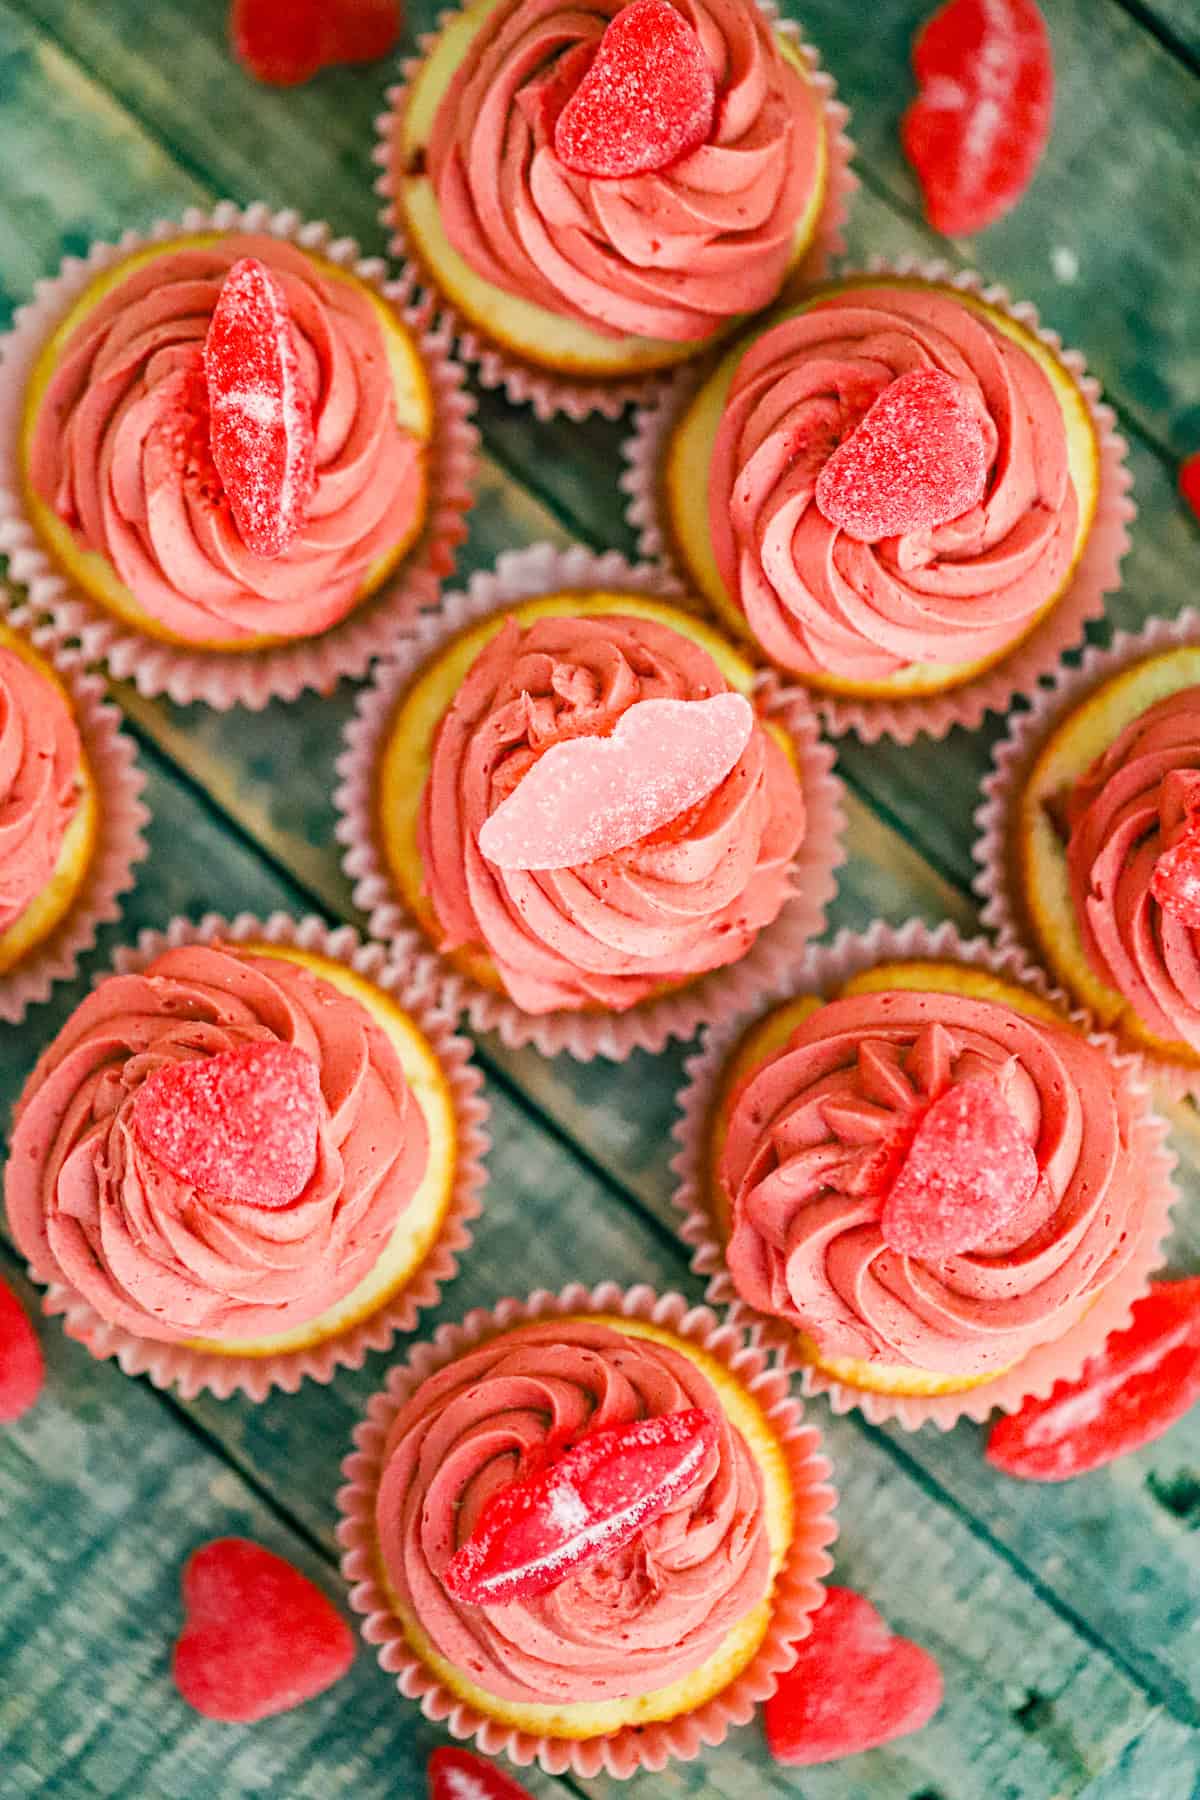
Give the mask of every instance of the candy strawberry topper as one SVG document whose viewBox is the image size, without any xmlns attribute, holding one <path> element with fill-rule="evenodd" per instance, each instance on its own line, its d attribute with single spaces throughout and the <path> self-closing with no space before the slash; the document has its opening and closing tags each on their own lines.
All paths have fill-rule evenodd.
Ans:
<svg viewBox="0 0 1200 1800">
<path fill-rule="evenodd" d="M 504 1605 L 530 1599 L 555 1587 L 579 1567 L 601 1556 L 612 1556 L 705 1476 L 718 1440 L 718 1420 L 709 1410 L 694 1408 L 620 1427 L 594 1431 L 552 1462 L 500 1489 L 484 1508 L 472 1534 L 449 1560 L 442 1577 L 447 1590 L 458 1601 L 480 1606 Z"/>
<path fill-rule="evenodd" d="M 1151 893 L 1163 910 L 1182 926 L 1193 930 L 1200 929 L 1200 771 L 1170 771 L 1163 783 L 1160 804 L 1160 827 L 1168 845 L 1157 857 L 1151 880 Z"/>
<path fill-rule="evenodd" d="M 0 1425 L 12 1424 L 35 1404 L 44 1383 L 44 1363 L 40 1344 L 29 1319 L 17 1296 L 4 1282 L 0 1281 Z"/>
<path fill-rule="evenodd" d="M 133 1132 L 143 1147 L 176 1177 L 219 1199 L 273 1209 L 288 1205 L 302 1193 L 314 1172 L 323 1103 L 317 1067 L 310 1055 L 294 1046 L 272 1041 L 253 1042 L 209 1058 L 194 1057 L 161 1066 L 138 1089 L 131 1111 Z"/>
<path fill-rule="evenodd" d="M 974 1250 L 993 1241 L 1025 1216 L 1039 1189 L 1040 1174 L 1036 1156 L 1021 1123 L 993 1084 L 982 1081 L 965 1081 L 950 1088 L 931 1104 L 918 1124 L 911 1143 L 882 1205 L 881 1226 L 885 1241 L 895 1252 L 934 1260 Z"/>
<path fill-rule="evenodd" d="M 558 115 L 554 131 L 554 147 L 559 160 L 572 172 L 595 178 L 618 178 L 663 171 L 703 144 L 712 129 L 716 97 L 714 74 L 697 33 L 668 0 L 633 0 L 612 18 L 577 89 Z"/>
<path fill-rule="evenodd" d="M 428 1800 L 532 1800 L 527 1789 L 495 1764 L 458 1747 L 442 1746 L 432 1753 L 427 1767 L 428 1783 Z"/>
<path fill-rule="evenodd" d="M 402 21 L 401 0 L 234 0 L 229 21 L 230 38 L 237 58 L 250 73 L 264 83 L 281 86 L 301 85 L 327 66 L 373 62 L 389 54 L 398 39 Z"/>
<path fill-rule="evenodd" d="M 823 517 L 864 543 L 934 528 L 964 514 L 979 504 L 985 492 L 989 466 L 988 441 L 980 414 L 968 388 L 941 370 L 919 369 L 900 376 L 883 390 L 855 429 L 829 458 L 817 480 L 815 499 Z"/>
<path fill-rule="evenodd" d="M 238 531 L 251 551 L 268 558 L 282 554 L 302 531 L 315 484 L 312 400 L 303 381 L 295 333 L 283 288 L 273 273 L 254 257 L 235 262 L 223 282 L 204 345 L 213 459 L 223 484 Z"/>
</svg>

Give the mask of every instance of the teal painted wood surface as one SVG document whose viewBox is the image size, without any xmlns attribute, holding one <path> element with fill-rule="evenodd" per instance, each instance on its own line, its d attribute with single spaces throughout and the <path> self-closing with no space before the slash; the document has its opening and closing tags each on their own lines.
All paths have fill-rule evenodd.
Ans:
<svg viewBox="0 0 1200 1800">
<path fill-rule="evenodd" d="M 294 1558 L 336 1595 L 333 1497 L 350 1431 L 388 1360 L 266 1404 L 178 1402 L 91 1360 L 48 1323 L 49 1392 L 29 1419 L 0 1435 L 0 1793 L 207 1800 L 245 1795 L 415 1797 L 436 1729 L 398 1697 L 364 1646 L 346 1683 L 305 1709 L 251 1729 L 214 1726 L 188 1713 L 168 1681 L 180 1562 L 205 1536 L 242 1529 Z M 943 1437 L 876 1431 L 818 1408 L 842 1489 L 839 1577 L 869 1590 L 897 1626 L 935 1649 L 947 1672 L 947 1707 L 928 1731 L 889 1750 L 803 1775 L 773 1768 L 753 1725 L 696 1763 L 634 1782 L 630 1794 L 826 1800 L 1183 1799 L 1200 1788 L 1200 1415 L 1142 1454 L 1063 1490 L 1003 1483 L 987 1471 L 973 1427 Z M 1129 430 L 1141 520 L 1111 625 L 1176 611 L 1196 596 L 1200 538 L 1173 494 L 1173 460 L 1200 439 L 1200 275 L 1193 249 L 1199 228 L 1200 104 L 1193 0 L 1048 0 L 1060 71 L 1058 125 L 1044 167 L 1022 208 L 975 243 L 943 244 L 924 229 L 894 131 L 909 92 L 906 46 L 926 0 L 889 0 L 869 21 L 843 0 L 810 0 L 801 15 L 854 110 L 863 181 L 848 238 L 853 256 L 939 253 L 1005 282 L 1090 356 Z M 223 0 L 151 8 L 135 0 L 0 0 L 0 317 L 86 242 L 223 195 L 293 205 L 382 250 L 368 151 L 386 71 L 335 72 L 290 95 L 256 89 L 227 60 Z M 0 1111 L 7 1111 L 36 1055 L 120 941 L 177 913 L 245 907 L 354 917 L 332 843 L 332 764 L 354 691 L 227 719 L 118 692 L 150 776 L 152 853 L 121 927 L 108 929 L 77 982 L 0 1039 Z M 668 1139 L 682 1051 L 612 1069 L 551 1062 L 482 1042 L 495 1139 L 489 1200 L 472 1253 L 428 1326 L 525 1286 L 613 1276 L 701 1293 L 672 1231 Z M 971 926 L 971 816 L 996 729 L 904 750 L 841 744 L 838 763 L 851 788 L 851 856 L 832 917 L 835 927 L 918 914 Z M 542 426 L 487 395 L 480 405 L 488 455 L 463 571 L 543 536 L 632 549 L 613 479 L 620 427 Z M 1200 1269 L 1200 1121 L 1188 1106 L 1175 1111 L 1186 1198 L 1169 1256 L 1176 1270 Z M 529 1776 L 535 1795 L 614 1794 L 617 1785 Z M 425 0 L 411 9 L 409 42 L 436 12 Z M 25 1291 L 11 1250 L 0 1244 L 0 1271 Z"/>
</svg>

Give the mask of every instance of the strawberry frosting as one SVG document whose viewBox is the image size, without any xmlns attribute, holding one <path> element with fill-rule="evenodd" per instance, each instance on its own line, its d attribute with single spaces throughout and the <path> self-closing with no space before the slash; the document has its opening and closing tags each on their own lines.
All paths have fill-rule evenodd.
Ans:
<svg viewBox="0 0 1200 1800">
<path fill-rule="evenodd" d="M 783 1049 L 749 1077 L 733 1100 L 719 1174 L 734 1211 L 727 1263 L 739 1294 L 759 1311 L 786 1319 L 813 1339 L 821 1353 L 972 1378 L 999 1370 L 1070 1329 L 1091 1300 L 1127 1264 L 1140 1236 L 1146 1194 L 1129 1149 L 1131 1100 L 1103 1053 L 1070 1028 L 1033 1020 L 995 1002 L 949 993 L 896 990 L 834 1000 L 803 1022 Z M 924 1106 L 951 1086 L 965 1081 L 994 1083 L 1034 1148 L 1040 1177 L 1031 1199 L 1000 1233 L 971 1252 L 933 1260 L 896 1254 L 885 1243 L 879 1220 L 884 1193 Z"/>
<path fill-rule="evenodd" d="M 1073 903 L 1089 960 L 1098 977 L 1122 995 L 1149 1031 L 1168 1041 L 1181 1041 L 1200 1053 L 1200 935 L 1160 906 L 1150 889 L 1156 861 L 1178 839 L 1188 816 L 1177 776 L 1200 773 L 1200 688 L 1190 688 L 1163 699 L 1127 726 L 1076 785 L 1069 798 L 1067 857 Z"/>
<path fill-rule="evenodd" d="M 722 580 L 744 613 L 754 637 L 775 663 L 794 672 L 858 682 L 884 681 L 919 663 L 955 668 L 995 658 L 1026 635 L 1065 584 L 1075 555 L 1081 509 L 1070 472 L 1063 414 L 1047 375 L 1026 351 L 961 302 L 934 288 L 867 287 L 835 295 L 767 330 L 740 359 L 721 419 L 710 464 L 709 501 L 712 541 Z M 892 382 L 918 370 L 939 370 L 959 381 L 984 433 L 988 473 L 981 503 L 947 523 L 868 543 L 852 538 L 823 516 L 816 502 L 817 481 L 830 458 Z"/>
<path fill-rule="evenodd" d="M 144 1338 L 246 1340 L 291 1330 L 339 1302 L 370 1272 L 418 1187 L 428 1160 L 428 1131 L 391 1042 L 359 1004 L 297 964 L 218 946 L 191 946 L 167 951 L 143 974 L 109 977 L 79 1008 L 41 1058 L 20 1099 L 5 1183 L 10 1229 L 38 1280 L 60 1282 L 84 1297 L 101 1317 Z M 316 1169 L 294 1202 L 274 1210 L 205 1193 L 174 1176 L 140 1143 L 130 1116 L 140 1085 L 168 1062 L 215 1055 L 263 1039 L 294 1045 L 312 1057 L 319 1073 L 321 1096 Z"/>
<path fill-rule="evenodd" d="M 56 685 L 17 653 L 0 646 L 0 932 L 13 925 L 49 884 L 78 803 L 77 785 L 82 755 L 80 738 L 66 700 Z"/>
<path fill-rule="evenodd" d="M 377 1540 L 387 1582 L 399 1604 L 416 1618 L 437 1652 L 486 1693 L 518 1703 L 568 1705 L 652 1692 L 690 1673 L 715 1653 L 728 1632 L 768 1594 L 770 1577 L 761 1477 L 745 1441 L 727 1419 L 708 1377 L 674 1347 L 628 1335 L 596 1319 L 557 1320 L 507 1332 L 424 1381 L 399 1413 L 388 1436 L 376 1513 Z M 709 1408 L 720 1421 L 718 1452 L 697 1483 L 621 1550 L 577 1567 L 554 1588 L 531 1600 L 478 1607 L 453 1600 L 441 1575 L 493 1494 L 513 1481 L 548 1443 L 569 1444 L 590 1429 L 602 1430 L 692 1407 Z"/>
<path fill-rule="evenodd" d="M 511 617 L 475 661 L 438 730 L 420 816 L 418 843 L 445 950 L 473 944 L 487 950 L 511 998 L 529 1013 L 597 1005 L 616 1010 L 632 1006 L 666 983 L 682 981 L 738 959 L 779 912 L 789 894 L 791 864 L 804 832 L 805 808 L 798 780 L 777 740 L 758 725 L 734 768 L 705 801 L 626 849 L 579 867 L 546 871 L 505 870 L 488 863 L 478 847 L 479 829 L 542 752 L 556 742 L 586 734 L 606 736 L 633 703 L 653 699 L 700 699 L 729 690 L 707 651 L 660 622 L 615 615 L 601 618 L 545 618 L 524 631 Z"/>
<path fill-rule="evenodd" d="M 582 8 L 556 0 L 501 0 L 472 44 L 438 106 L 426 161 L 449 240 L 475 271 L 494 285 L 606 335 L 689 341 L 709 338 L 737 314 L 755 312 L 775 298 L 794 257 L 798 227 L 818 178 L 824 126 L 819 101 L 796 68 L 782 56 L 771 28 L 753 0 L 675 0 L 679 11 L 694 29 L 714 73 L 717 103 L 708 140 L 661 172 L 616 178 L 578 175 L 558 160 L 553 126 L 622 0 L 591 0 Z"/>
<path fill-rule="evenodd" d="M 423 446 L 398 423 L 384 333 L 375 308 L 362 289 L 323 274 L 314 258 L 272 237 L 232 233 L 204 247 L 168 247 L 128 275 L 92 307 L 66 342 L 40 408 L 30 450 L 29 475 L 35 491 L 71 527 L 85 548 L 105 556 L 142 611 L 173 636 L 186 641 L 236 641 L 244 636 L 305 637 L 330 628 L 354 607 L 372 565 L 409 535 L 424 499 Z M 210 454 L 202 349 L 224 277 L 241 257 L 255 257 L 271 269 L 283 287 L 295 332 L 302 379 L 314 404 L 316 482 L 303 527 L 283 555 L 255 555 L 238 532 Z"/>
</svg>

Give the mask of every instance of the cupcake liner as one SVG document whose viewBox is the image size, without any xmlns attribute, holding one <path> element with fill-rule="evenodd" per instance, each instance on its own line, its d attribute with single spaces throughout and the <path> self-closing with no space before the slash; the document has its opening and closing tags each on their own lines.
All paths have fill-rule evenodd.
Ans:
<svg viewBox="0 0 1200 1800">
<path fill-rule="evenodd" d="M 210 212 L 191 207 L 178 221 L 160 221 L 147 233 L 127 232 L 117 244 L 96 243 L 85 259 L 67 258 L 56 277 L 40 281 L 0 346 L 0 551 L 8 555 L 11 579 L 25 585 L 33 612 L 51 617 L 60 636 L 79 642 L 87 663 L 102 662 L 117 679 L 131 679 L 144 696 L 166 695 L 179 705 L 200 701 L 221 711 L 237 705 L 259 710 L 272 699 L 293 700 L 307 688 L 327 694 L 342 677 L 360 677 L 414 615 L 437 602 L 441 580 L 452 571 L 472 497 L 479 435 L 469 421 L 475 403 L 465 390 L 463 369 L 450 357 L 451 335 L 428 303 L 416 303 L 411 278 L 389 283 L 381 259 L 361 259 L 354 240 L 335 237 L 325 223 L 305 223 L 296 211 L 273 212 L 261 203 L 243 209 L 224 201 Z M 436 430 L 431 448 L 427 513 L 422 536 L 378 592 L 325 633 L 269 649 L 230 652 L 166 643 L 123 622 L 73 582 L 50 554 L 25 513 L 18 450 L 21 415 L 29 374 L 45 340 L 96 276 L 144 247 L 207 231 L 268 233 L 350 271 L 388 301 L 420 348 L 434 399 Z"/>
<path fill-rule="evenodd" d="M 561 413 L 576 422 L 596 413 L 614 420 L 629 404 L 646 399 L 670 379 L 670 372 L 618 379 L 574 380 L 536 368 L 479 332 L 460 315 L 432 278 L 427 276 L 405 234 L 395 201 L 393 141 L 407 102 L 407 88 L 442 30 L 459 12 L 452 8 L 439 15 L 437 29 L 418 39 L 418 55 L 403 61 L 401 82 L 386 91 L 387 108 L 378 118 L 374 161 L 381 171 L 374 188 L 383 201 L 381 220 L 389 232 L 390 252 L 414 272 L 417 282 L 435 295 L 439 313 L 449 321 L 458 353 L 485 389 L 502 389 L 511 404 L 529 404 L 539 420 L 546 421 Z M 789 274 L 789 281 L 818 279 L 844 247 L 842 232 L 850 197 L 859 184 L 851 169 L 855 148 L 845 129 L 851 114 L 838 98 L 833 77 L 822 68 L 818 51 L 802 39 L 797 23 L 780 17 L 776 0 L 755 0 L 776 31 L 801 53 L 808 81 L 821 100 L 824 114 L 827 162 L 825 203 L 805 259 Z"/>
<path fill-rule="evenodd" d="M 1137 632 L 1117 632 L 1108 649 L 1088 648 L 1078 666 L 1059 668 L 1052 686 L 1029 695 L 1029 710 L 1010 718 L 1008 735 L 995 745 L 992 768 L 983 784 L 984 800 L 974 816 L 979 832 L 973 851 L 979 868 L 974 887 L 982 902 L 981 920 L 995 935 L 1001 947 L 1019 961 L 1027 977 L 1041 971 L 1040 951 L 1022 920 L 1018 873 L 1012 855 L 1013 808 L 1017 805 L 1034 760 L 1052 730 L 1067 713 L 1080 705 L 1089 693 L 1135 663 L 1157 653 L 1186 646 L 1200 647 L 1200 612 L 1189 608 L 1173 620 L 1154 619 Z M 1115 1033 L 1124 1050 L 1142 1064 L 1145 1075 L 1170 1103 L 1190 1096 L 1200 1099 L 1200 1067 L 1142 1050 Z"/>
<path fill-rule="evenodd" d="M 740 961 L 701 977 L 684 988 L 616 1013 L 559 1011 L 535 1016 L 444 963 L 446 1004 L 466 1013 L 475 1031 L 495 1031 L 510 1049 L 531 1043 L 547 1057 L 565 1050 L 584 1062 L 598 1055 L 621 1061 L 638 1047 L 657 1054 L 671 1038 L 689 1038 L 705 1020 L 750 1005 L 763 987 L 787 975 L 811 939 L 825 930 L 825 909 L 836 893 L 836 870 L 844 860 L 845 819 L 841 784 L 833 772 L 834 753 L 820 738 L 808 696 L 765 672 L 755 692 L 760 711 L 783 724 L 796 748 L 808 815 L 804 842 L 796 861 L 798 891 Z M 399 896 L 378 841 L 374 815 L 374 773 L 399 697 L 423 663 L 474 621 L 525 598 L 561 590 L 624 589 L 681 601 L 680 588 L 662 571 L 628 564 L 616 553 L 597 556 L 579 546 L 563 550 L 544 544 L 500 555 L 494 570 L 475 573 L 466 591 L 446 594 L 438 616 L 420 619 L 361 696 L 338 762 L 337 837 L 346 848 L 343 863 L 372 935 L 409 953 L 429 942 Z"/>
<path fill-rule="evenodd" d="M 520 1767 L 536 1761 L 547 1773 L 628 1778 L 639 1770 L 660 1771 L 670 1759 L 689 1760 L 723 1741 L 731 1727 L 745 1724 L 776 1688 L 779 1675 L 794 1664 L 796 1643 L 810 1633 L 811 1616 L 823 1599 L 821 1580 L 833 1565 L 825 1549 L 837 1535 L 832 1513 L 836 1498 L 816 1428 L 803 1424 L 800 1404 L 789 1396 L 786 1374 L 739 1329 L 672 1292 L 660 1297 L 646 1284 L 625 1289 L 609 1281 L 593 1289 L 574 1283 L 556 1295 L 540 1289 L 525 1302 L 505 1298 L 492 1311 L 474 1310 L 460 1323 L 442 1325 L 431 1341 L 414 1346 L 405 1364 L 394 1367 L 353 1435 L 357 1448 L 342 1464 L 348 1483 L 338 1494 L 343 1573 L 351 1585 L 350 1604 L 365 1617 L 361 1632 L 404 1697 L 418 1701 L 425 1716 L 491 1755 L 503 1754 Z M 523 1732 L 486 1715 L 450 1691 L 410 1648 L 391 1605 L 374 1555 L 374 1513 L 386 1437 L 399 1411 L 423 1381 L 488 1338 L 521 1325 L 579 1312 L 601 1312 L 655 1324 L 702 1348 L 736 1376 L 759 1403 L 784 1448 L 796 1498 L 796 1531 L 788 1558 L 775 1583 L 772 1620 L 756 1656 L 727 1688 L 690 1713 L 591 1739 L 573 1740 Z"/>
<path fill-rule="evenodd" d="M 98 830 L 86 875 L 73 904 L 53 932 L 0 977 L 0 1023 L 20 1023 L 30 1005 L 46 1001 L 55 982 L 73 978 L 81 956 L 93 947 L 100 926 L 120 919 L 120 898 L 135 885 L 135 870 L 149 849 L 142 834 L 150 816 L 141 799 L 145 781 L 131 738 L 120 729 L 121 714 L 107 699 L 103 681 L 85 671 L 79 651 L 63 645 L 50 627 L 38 623 L 29 607 L 9 612 L 4 624 L 22 635 L 54 669 L 66 689 L 97 794 Z"/>
<path fill-rule="evenodd" d="M 1029 692 L 1056 667 L 1063 653 L 1080 643 L 1088 621 L 1103 616 L 1105 596 L 1119 589 L 1121 560 L 1129 546 L 1129 527 L 1136 514 L 1124 440 L 1116 431 L 1116 417 L 1080 352 L 1064 348 L 1058 335 L 1040 323 L 1036 308 L 1029 302 L 1013 302 L 1005 288 L 941 262 L 909 258 L 890 260 L 873 258 L 864 273 L 881 277 L 915 278 L 957 289 L 989 304 L 1034 334 L 1071 374 L 1086 403 L 1096 433 L 1100 470 L 1096 511 L 1089 537 L 1068 589 L 1027 638 L 993 666 L 961 687 L 924 697 L 871 700 L 808 689 L 823 725 L 836 736 L 852 731 L 867 744 L 886 737 L 907 745 L 923 734 L 940 740 L 954 725 L 977 729 L 988 712 L 1004 712 L 1015 695 Z M 624 451 L 626 466 L 619 483 L 629 498 L 626 517 L 638 535 L 639 552 L 645 559 L 681 568 L 662 498 L 660 470 L 667 441 L 705 373 L 686 368 L 654 403 L 638 408 Z"/>
<path fill-rule="evenodd" d="M 934 929 L 915 919 L 896 929 L 878 921 L 863 934 L 840 933 L 831 945 L 814 947 L 791 981 L 763 994 L 753 1013 L 725 1020 L 707 1033 L 697 1054 L 687 1062 L 674 1135 L 681 1148 L 671 1163 L 679 1182 L 673 1199 L 683 1217 L 681 1236 L 692 1248 L 692 1268 L 709 1279 L 705 1297 L 711 1304 L 727 1306 L 730 1322 L 750 1327 L 753 1339 L 776 1348 L 785 1366 L 800 1374 L 805 1394 L 826 1394 L 836 1414 L 857 1408 L 873 1425 L 893 1421 L 910 1431 L 928 1422 L 945 1431 L 964 1417 L 980 1423 L 995 1409 L 1012 1413 L 1028 1398 L 1044 1398 L 1059 1379 L 1073 1380 L 1111 1334 L 1128 1326 L 1133 1305 L 1162 1261 L 1175 1195 L 1172 1178 L 1176 1160 L 1166 1143 L 1168 1125 L 1152 1111 L 1150 1095 L 1136 1059 L 1119 1052 L 1110 1035 L 1091 1030 L 1086 1014 L 1070 1010 L 1066 997 L 1023 958 L 982 938 L 963 939 L 949 922 Z M 1132 1147 L 1138 1167 L 1145 1171 L 1148 1194 L 1143 1233 L 1131 1262 L 1102 1290 L 1079 1321 L 1054 1342 L 1036 1348 L 992 1381 L 955 1393 L 927 1396 L 888 1394 L 851 1388 L 804 1361 L 790 1325 L 762 1316 L 742 1300 L 727 1269 L 723 1242 L 707 1205 L 706 1139 L 723 1069 L 739 1040 L 756 1019 L 799 993 L 832 993 L 856 974 L 886 960 L 949 959 L 1018 983 L 1057 1005 L 1112 1060 L 1134 1101 Z"/>
<path fill-rule="evenodd" d="M 401 959 L 379 945 L 366 942 L 350 927 L 331 929 L 315 916 L 299 920 L 278 912 L 263 920 L 244 913 L 230 920 L 209 913 L 197 923 L 177 918 L 162 932 L 143 930 L 135 946 L 122 948 L 114 958 L 113 973 L 136 974 L 169 948 L 190 944 L 259 942 L 292 947 L 340 962 L 390 995 L 417 1023 L 436 1054 L 452 1096 L 458 1136 L 458 1154 L 452 1195 L 436 1240 L 405 1286 L 385 1299 L 375 1312 L 349 1325 L 341 1334 L 308 1347 L 261 1356 L 227 1355 L 142 1338 L 103 1319 L 82 1296 L 62 1282 L 51 1281 L 43 1297 L 44 1312 L 63 1317 L 66 1334 L 84 1344 L 97 1359 L 115 1358 L 127 1375 L 147 1375 L 157 1388 L 175 1387 L 184 1400 L 206 1391 L 223 1400 L 239 1392 L 259 1402 L 275 1387 L 294 1394 L 306 1377 L 325 1385 L 340 1368 L 361 1368 L 368 1352 L 389 1349 L 397 1333 L 412 1331 L 421 1312 L 439 1303 L 442 1287 L 457 1274 L 459 1255 L 471 1245 L 470 1222 L 479 1215 L 486 1174 L 482 1159 L 489 1145 L 484 1127 L 488 1111 L 469 1042 L 456 1033 L 453 1018 L 441 1001 L 432 959 Z"/>
</svg>

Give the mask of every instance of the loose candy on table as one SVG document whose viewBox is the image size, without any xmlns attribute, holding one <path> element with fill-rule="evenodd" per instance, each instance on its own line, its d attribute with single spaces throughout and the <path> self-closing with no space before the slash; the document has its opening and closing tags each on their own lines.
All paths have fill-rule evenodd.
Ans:
<svg viewBox="0 0 1200 1800">
<path fill-rule="evenodd" d="M 390 53 L 399 38 L 402 21 L 401 0 L 233 0 L 229 27 L 234 53 L 248 72 L 265 84 L 288 87 L 304 83 L 326 67 L 377 61 Z"/>
<path fill-rule="evenodd" d="M 7 1284 L 0 1280 L 0 1425 L 12 1424 L 32 1408 L 39 1396 L 44 1383 L 44 1361 L 39 1341 L 29 1317 L 17 1296 Z"/>
<path fill-rule="evenodd" d="M 527 1790 L 509 1774 L 483 1758 L 456 1746 L 443 1746 L 432 1752 L 428 1765 L 428 1800 L 533 1800 Z"/>
<path fill-rule="evenodd" d="M 1200 452 L 1196 452 L 1181 464 L 1178 479 L 1180 494 L 1198 520 L 1200 520 Z"/>
<path fill-rule="evenodd" d="M 935 1261 L 992 1243 L 1023 1215 L 1038 1190 L 1040 1171 L 1034 1150 L 1018 1118 L 994 1086 L 982 1080 L 955 1084 L 931 1104 L 921 1120 L 882 1207 L 881 1226 L 886 1244 L 898 1253 Z"/>
<path fill-rule="evenodd" d="M 714 73 L 697 33 L 679 11 L 666 0 L 633 0 L 611 19 L 583 78 L 557 117 L 553 141 L 558 158 L 570 171 L 594 178 L 613 179 L 663 171 L 703 144 L 712 129 L 716 97 Z"/>
</svg>

